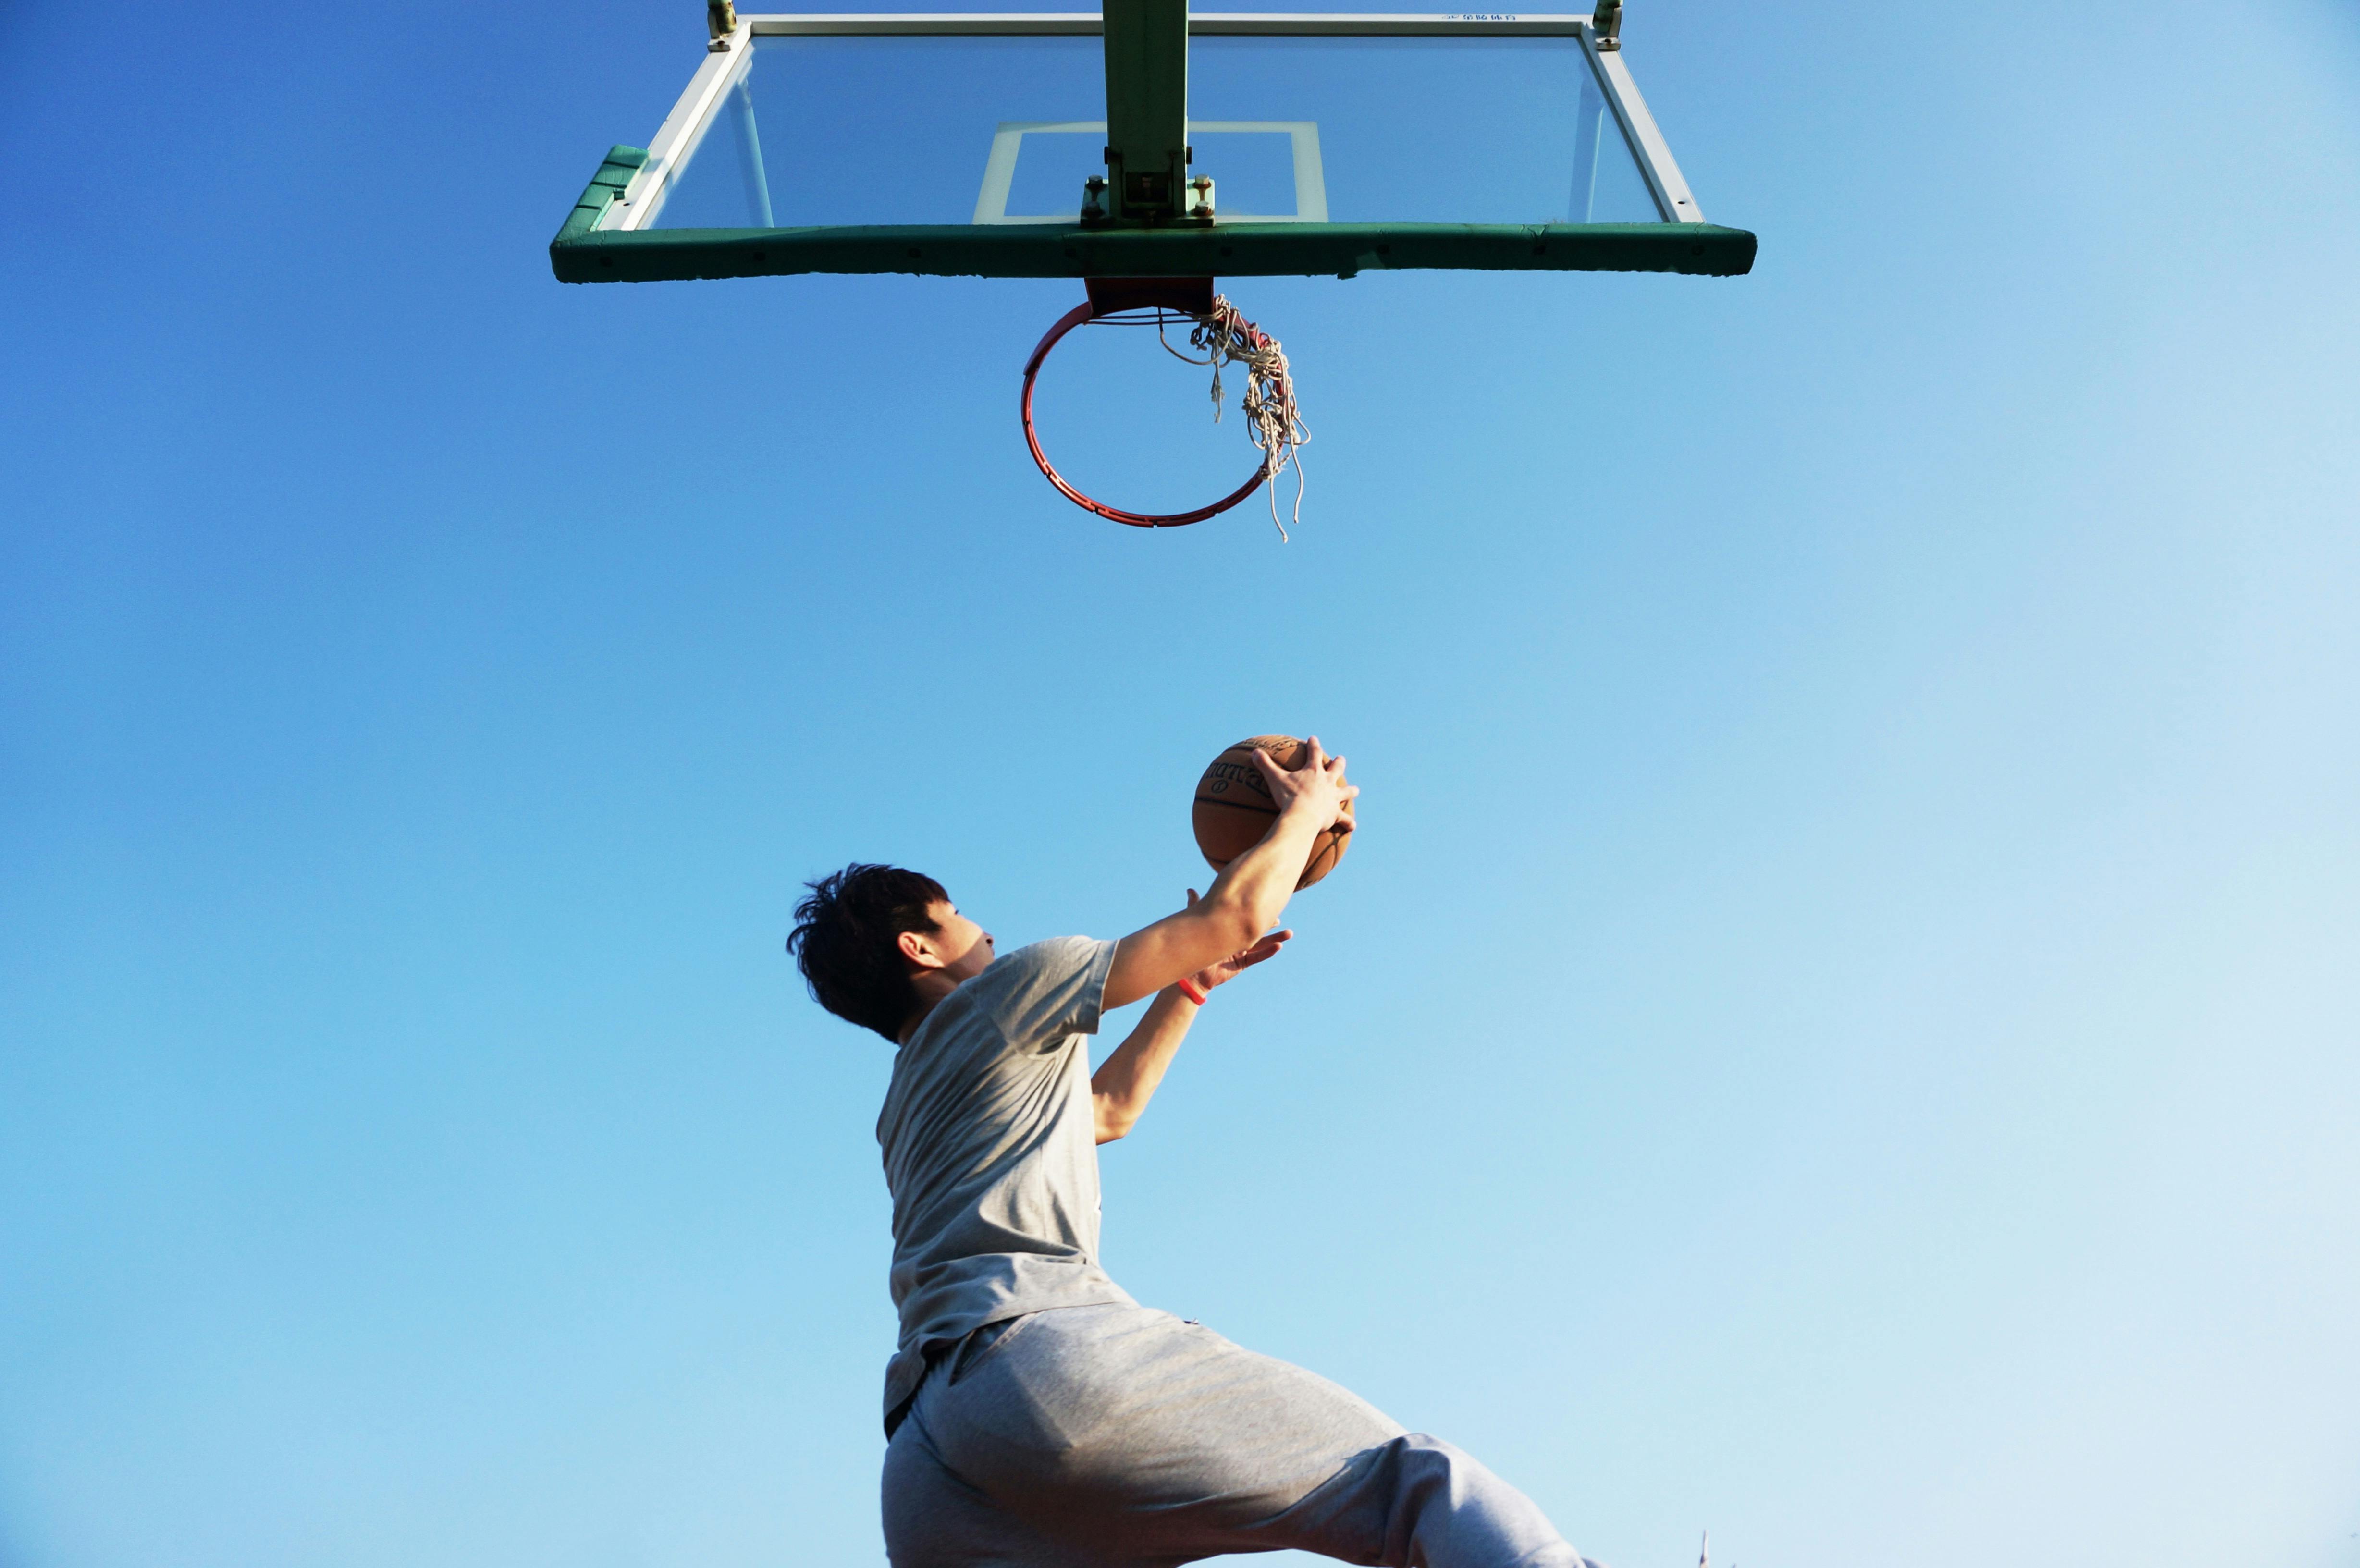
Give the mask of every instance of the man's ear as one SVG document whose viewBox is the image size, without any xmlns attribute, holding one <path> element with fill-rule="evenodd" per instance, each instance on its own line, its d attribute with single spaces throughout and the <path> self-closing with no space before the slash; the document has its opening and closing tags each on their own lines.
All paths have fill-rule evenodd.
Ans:
<svg viewBox="0 0 2360 1568">
<path fill-rule="evenodd" d="M 945 962 L 930 940 L 933 932 L 907 930 L 897 935 L 897 948 L 905 960 L 923 968 L 941 968 Z"/>
</svg>

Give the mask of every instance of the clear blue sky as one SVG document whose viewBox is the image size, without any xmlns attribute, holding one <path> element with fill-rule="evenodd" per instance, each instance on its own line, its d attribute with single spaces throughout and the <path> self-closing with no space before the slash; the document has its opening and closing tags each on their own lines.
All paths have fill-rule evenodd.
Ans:
<svg viewBox="0 0 2360 1568">
<path fill-rule="evenodd" d="M 1240 735 L 1315 728 L 1351 755 L 1367 824 L 1342 871 L 1300 902 L 1296 949 L 1218 998 L 1142 1131 L 1106 1158 L 1108 1264 L 1136 1295 L 1320 1370 L 1486 1457 L 1615 1568 L 1689 1563 L 1701 1527 L 1739 1568 L 2360 1563 L 2360 17 L 2331 0 L 2006 8 L 1632 0 L 1628 55 L 1710 214 L 1763 235 L 1745 280 L 1404 274 L 1235 285 L 1293 354 L 1316 440 L 1305 524 L 1284 547 L 1254 512 L 1164 537 L 1096 523 L 1047 491 L 1017 440 L 1016 370 L 1073 285 L 879 278 L 565 289 L 542 249 L 606 146 L 648 138 L 702 49 L 694 4 L 190 6 L 0 6 L 0 122 L 11 148 L 0 288 L 0 1563 L 6 1568 L 648 1568 L 876 1563 L 877 1387 L 892 1335 L 873 1121 L 890 1052 L 808 1004 L 780 951 L 798 879 L 859 855 L 929 867 L 1006 942 L 1137 926 L 1201 875 L 1185 830 L 1193 773 Z M 1059 392 L 1067 441 L 1129 431 L 1142 474 L 1203 449 L 1201 390 L 1109 352 Z"/>
</svg>

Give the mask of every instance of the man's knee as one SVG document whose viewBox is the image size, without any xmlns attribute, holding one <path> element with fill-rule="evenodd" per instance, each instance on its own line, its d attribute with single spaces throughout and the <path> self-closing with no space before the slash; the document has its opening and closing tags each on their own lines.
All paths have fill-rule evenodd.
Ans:
<svg viewBox="0 0 2360 1568">
<path fill-rule="evenodd" d="M 1581 1568 L 1586 1561 L 1575 1553 L 1535 1505 L 1464 1451 L 1426 1434 L 1412 1433 L 1366 1451 L 1337 1476 L 1289 1510 L 1290 1534 L 1307 1549 L 1365 1563 L 1402 1564 L 1406 1568 Z"/>
</svg>

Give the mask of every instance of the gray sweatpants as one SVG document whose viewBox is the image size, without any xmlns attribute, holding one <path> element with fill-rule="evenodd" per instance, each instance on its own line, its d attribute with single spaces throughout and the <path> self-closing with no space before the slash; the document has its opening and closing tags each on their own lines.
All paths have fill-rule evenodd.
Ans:
<svg viewBox="0 0 2360 1568">
<path fill-rule="evenodd" d="M 883 1473 L 884 1532 L 893 1568 L 1148 1568 L 1221 1554 L 1295 1548 L 1357 1563 L 1408 1568 L 1597 1568 L 1574 1553 L 1534 1504 L 1463 1452 L 1402 1428 L 1356 1396 L 1305 1369 L 1241 1349 L 1207 1329 L 1134 1305 L 1045 1310 L 980 1332 L 932 1367 L 889 1445 Z"/>
</svg>

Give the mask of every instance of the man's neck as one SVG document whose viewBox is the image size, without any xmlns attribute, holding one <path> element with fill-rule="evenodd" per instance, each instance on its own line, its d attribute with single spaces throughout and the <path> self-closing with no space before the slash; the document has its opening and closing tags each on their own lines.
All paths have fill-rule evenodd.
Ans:
<svg viewBox="0 0 2360 1568">
<path fill-rule="evenodd" d="M 912 976 L 912 988 L 918 998 L 917 1006 L 903 1024 L 898 1038 L 897 1044 L 906 1044 L 929 1016 L 962 982 L 951 979 L 939 970 L 927 970 Z"/>
</svg>

